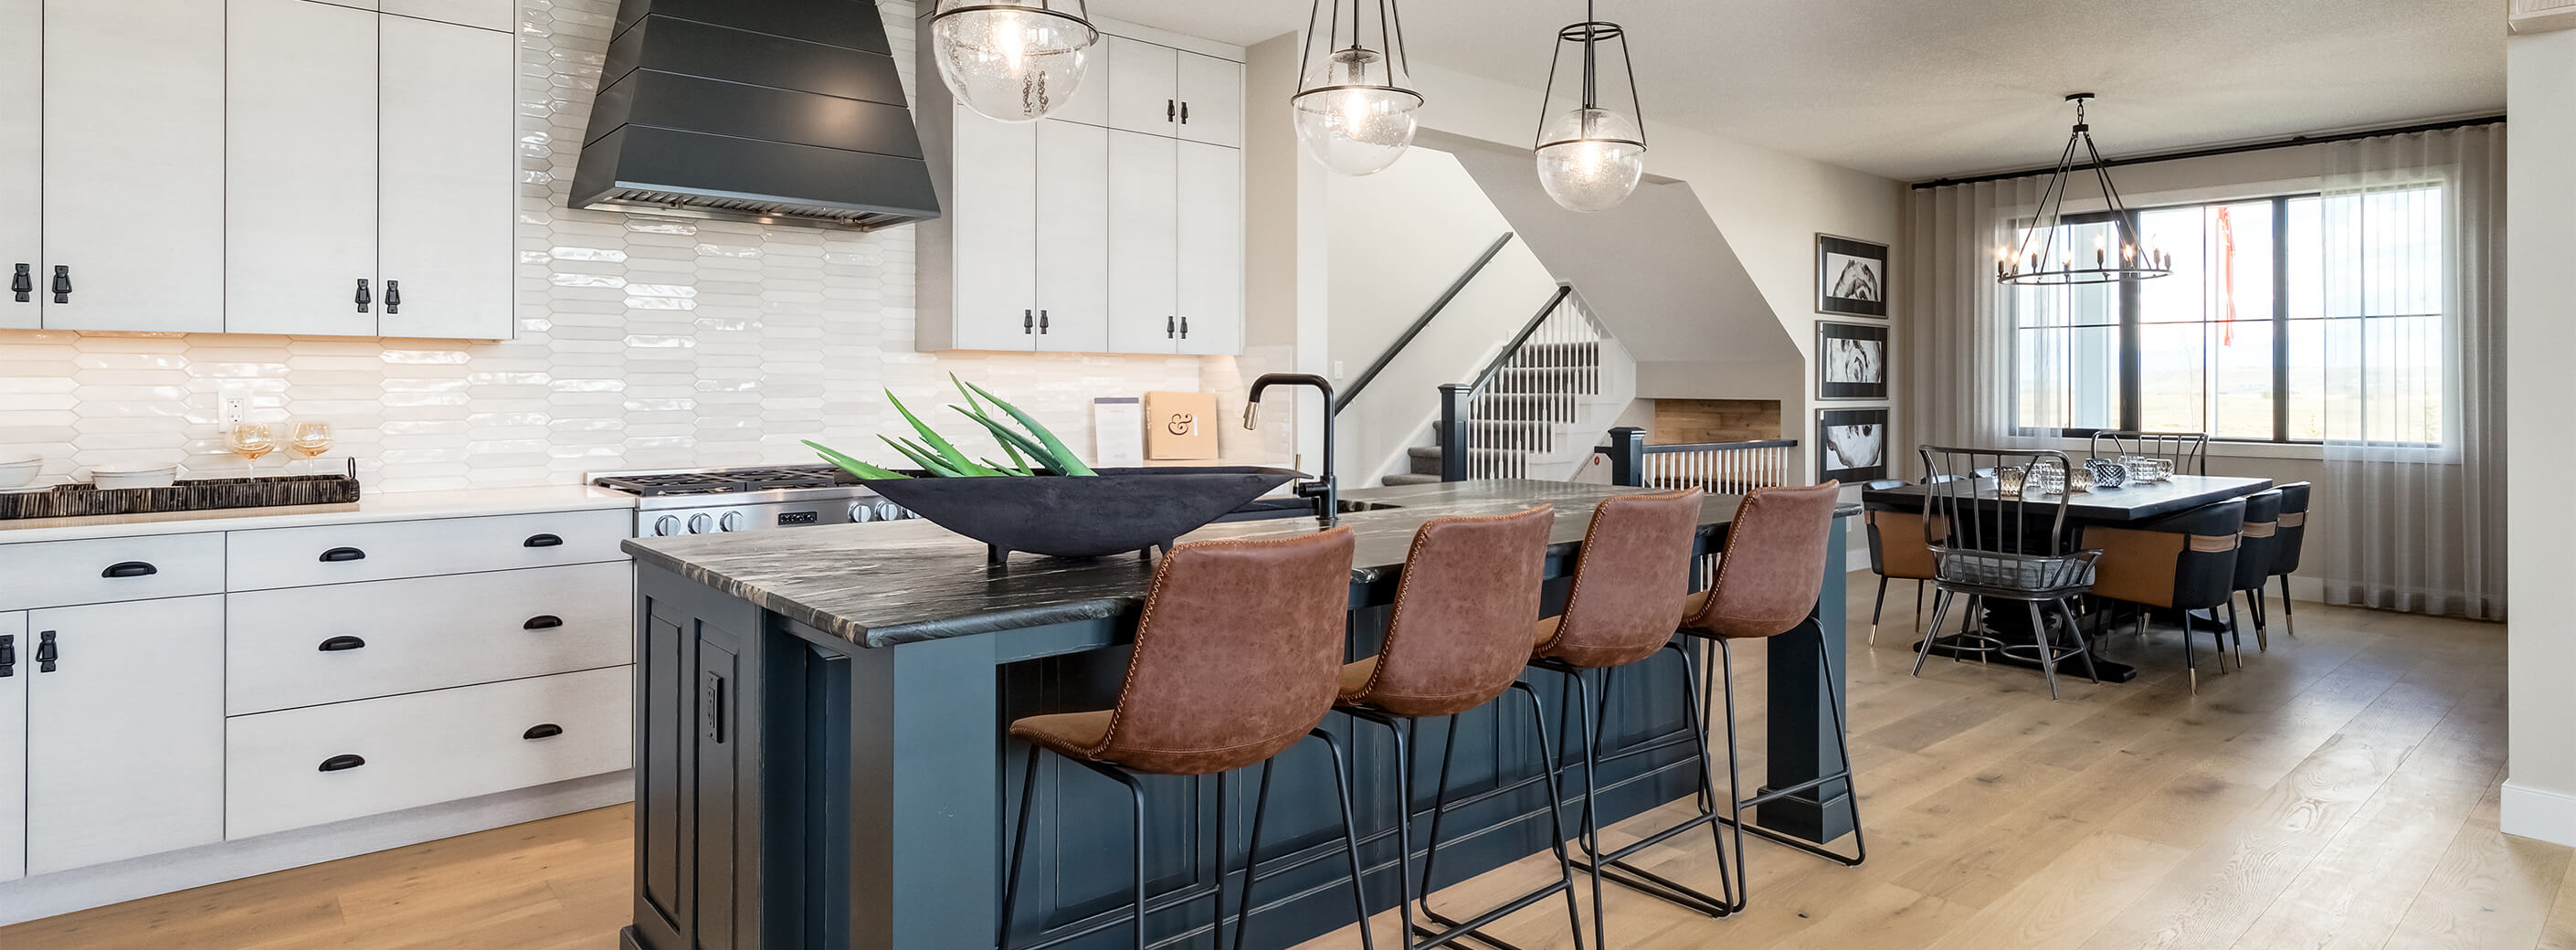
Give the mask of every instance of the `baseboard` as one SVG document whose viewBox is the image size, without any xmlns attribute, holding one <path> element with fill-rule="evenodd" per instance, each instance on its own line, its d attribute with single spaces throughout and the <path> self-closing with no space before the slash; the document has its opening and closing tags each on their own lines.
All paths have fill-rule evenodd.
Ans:
<svg viewBox="0 0 2576 950">
<path fill-rule="evenodd" d="M 632 801 L 633 772 L 624 771 L 537 787 L 200 847 L 23 879 L 0 885 L 0 926 L 87 909 Z"/>
<path fill-rule="evenodd" d="M 2507 834 L 2564 845 L 2576 846 L 2576 795 L 2530 787 L 2507 781 L 2501 789 L 2501 830 Z"/>
</svg>

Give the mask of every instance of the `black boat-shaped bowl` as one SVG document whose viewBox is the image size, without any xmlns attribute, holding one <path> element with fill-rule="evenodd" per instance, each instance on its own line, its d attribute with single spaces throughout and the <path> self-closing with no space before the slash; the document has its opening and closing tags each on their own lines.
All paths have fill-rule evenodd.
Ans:
<svg viewBox="0 0 2576 950">
<path fill-rule="evenodd" d="M 991 562 L 999 565 L 1015 552 L 1064 557 L 1099 557 L 1155 548 L 1168 549 L 1177 538 L 1210 523 L 1303 474 L 1290 469 L 1257 467 L 1102 468 L 1097 476 L 870 479 L 860 483 L 889 500 L 946 529 L 989 545 Z"/>
</svg>

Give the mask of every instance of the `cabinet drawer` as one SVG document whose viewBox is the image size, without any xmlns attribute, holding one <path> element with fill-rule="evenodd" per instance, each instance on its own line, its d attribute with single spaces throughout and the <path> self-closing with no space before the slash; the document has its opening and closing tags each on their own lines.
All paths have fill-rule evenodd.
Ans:
<svg viewBox="0 0 2576 950">
<path fill-rule="evenodd" d="M 617 771 L 631 767 L 631 667 L 619 667 L 238 717 L 228 720 L 226 838 L 231 840 Z"/>
<path fill-rule="evenodd" d="M 621 509 L 540 514 L 353 524 L 232 532 L 227 546 L 231 591 L 242 591 L 625 560 L 619 545 L 631 531 L 632 513 Z"/>
<path fill-rule="evenodd" d="M 624 562 L 249 592 L 228 597 L 228 713 L 238 715 L 628 664 L 632 662 L 632 567 Z"/>
<path fill-rule="evenodd" d="M 225 585 L 225 536 L 219 533 L 202 533 L 0 545 L 0 610 L 7 610 L 191 596 L 221 592 Z"/>
</svg>

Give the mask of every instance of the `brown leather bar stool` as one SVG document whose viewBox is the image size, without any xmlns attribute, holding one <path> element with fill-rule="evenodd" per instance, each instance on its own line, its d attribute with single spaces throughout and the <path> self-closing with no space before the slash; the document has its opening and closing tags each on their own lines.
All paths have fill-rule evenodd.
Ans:
<svg viewBox="0 0 2576 950">
<path fill-rule="evenodd" d="M 1594 514 L 1581 549 L 1563 613 L 1540 621 L 1530 667 L 1563 674 L 1577 693 L 1573 702 L 1583 740 L 1584 804 L 1581 829 L 1586 857 L 1574 863 L 1592 875 L 1595 947 L 1604 946 L 1602 882 L 1604 865 L 1622 866 L 1625 857 L 1704 823 L 1723 863 L 1724 843 L 1715 821 L 1713 771 L 1698 702 L 1684 702 L 1696 743 L 1704 810 L 1702 818 L 1605 854 L 1599 841 L 1596 768 L 1601 760 L 1599 723 L 1586 670 L 1613 670 L 1646 660 L 1669 648 L 1679 656 L 1686 690 L 1698 689 L 1696 665 L 1675 640 L 1691 581 L 1693 554 L 1704 492 L 1695 488 L 1672 494 L 1623 496 L 1603 501 Z M 1723 908 L 1733 904 L 1732 882 L 1727 880 L 1728 896 L 1711 902 Z M 1603 700 L 1611 684 L 1605 676 Z"/>
<path fill-rule="evenodd" d="M 1706 590 L 1689 596 L 1682 633 L 1716 642 L 1721 664 L 1713 683 L 1723 694 L 1729 767 L 1729 814 L 1715 820 L 1735 832 L 1735 912 L 1749 900 L 1742 836 L 1746 833 L 1848 866 L 1858 866 L 1866 859 L 1842 704 L 1833 669 L 1835 658 L 1822 625 L 1810 623 L 1818 604 L 1840 485 L 1832 480 L 1812 487 L 1762 489 L 1747 495 L 1728 530 L 1717 576 Z M 1813 630 L 1842 768 L 1811 780 L 1743 797 L 1737 763 L 1740 759 L 1732 681 L 1732 643 L 1768 639 L 1804 629 Z M 1848 856 L 1743 821 L 1743 810 L 1840 782 L 1852 803 L 1854 853 Z"/>
<path fill-rule="evenodd" d="M 1479 929 L 1557 894 L 1563 893 L 1577 948 L 1582 946 L 1580 914 L 1567 857 L 1557 790 L 1541 700 L 1520 677 L 1530 652 L 1522 633 L 1539 618 L 1546 549 L 1555 518 L 1553 508 L 1544 505 L 1509 515 L 1438 518 L 1424 523 L 1414 535 L 1380 652 L 1344 667 L 1336 710 L 1387 727 L 1394 739 L 1401 914 L 1409 950 L 1447 946 L 1469 934 L 1493 943 Z M 1509 690 L 1528 696 L 1529 724 L 1536 736 L 1561 880 L 1508 900 L 1459 922 L 1430 908 L 1442 816 L 1449 810 L 1449 768 L 1457 731 L 1456 715 L 1490 704 Z M 1422 719 L 1448 719 L 1451 739 L 1443 755 L 1419 895 L 1411 869 L 1413 805 L 1411 729 Z M 1441 929 L 1417 925 L 1412 913 L 1415 901 Z"/>
<path fill-rule="evenodd" d="M 2133 528 L 2088 527 L 2083 534 L 2083 545 L 2101 552 L 2092 594 L 2103 598 L 2183 613 L 2183 645 L 2192 692 L 2197 693 L 2197 661 L 2191 628 L 2191 611 L 2227 608 L 2234 627 L 2232 584 L 2247 502 L 2237 499 L 2206 506 Z M 2216 632 L 2221 672 L 2225 672 L 2225 634 Z M 2145 626 L 2145 610 L 2140 610 L 2137 622 L 2141 635 Z"/>
<path fill-rule="evenodd" d="M 1336 739 L 1317 728 L 1333 704 L 1342 667 L 1354 540 L 1348 528 L 1282 539 L 1205 541 L 1176 546 L 1160 563 L 1145 601 L 1120 699 L 1110 710 L 1035 716 L 1013 722 L 1009 735 L 1030 745 L 1002 905 L 997 947 L 1028 950 L 1057 946 L 1132 921 L 1138 950 L 1148 946 L 1146 915 L 1211 897 L 1217 900 L 1216 930 L 1223 931 L 1223 879 L 1150 901 L 1146 892 L 1145 803 L 1139 776 L 1218 776 L 1220 801 L 1226 773 L 1260 763 L 1263 772 L 1245 859 L 1246 871 L 1236 941 L 1248 919 L 1274 758 L 1309 736 L 1323 738 L 1332 754 L 1358 920 L 1368 919 L 1343 750 Z M 1135 805 L 1136 854 L 1133 902 L 1123 913 L 1038 943 L 1012 948 L 1010 940 L 1040 755 L 1054 753 L 1126 787 Z M 1374 948 L 1364 925 L 1363 946 Z"/>
</svg>

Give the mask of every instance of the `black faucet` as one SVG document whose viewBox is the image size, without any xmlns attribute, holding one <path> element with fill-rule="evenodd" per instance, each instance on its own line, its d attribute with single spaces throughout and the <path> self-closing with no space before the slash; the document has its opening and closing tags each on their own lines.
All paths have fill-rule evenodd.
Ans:
<svg viewBox="0 0 2576 950">
<path fill-rule="evenodd" d="M 1333 416 L 1334 392 L 1330 382 L 1319 375 L 1274 373 L 1260 376 L 1252 384 L 1244 416 L 1245 429 L 1255 429 L 1258 410 L 1264 390 L 1275 384 L 1313 387 L 1322 393 L 1325 411 L 1323 436 L 1324 442 L 1322 471 L 1320 479 L 1298 483 L 1293 489 L 1298 496 L 1315 499 L 1317 521 L 1326 528 L 1337 524 L 1339 513 L 1338 492 L 1334 466 L 1335 436 Z"/>
</svg>

